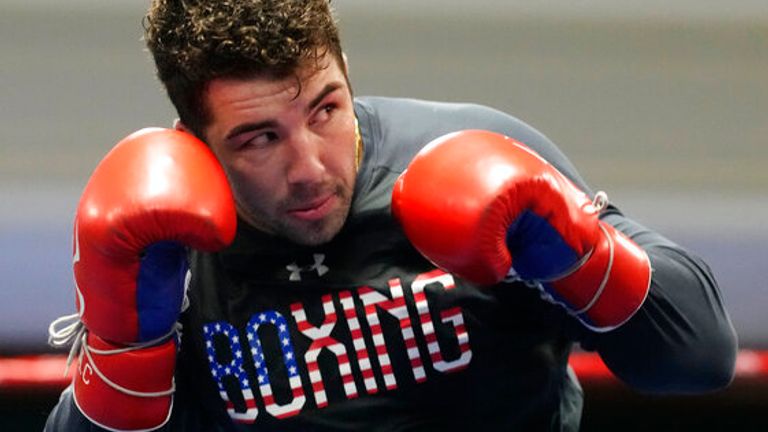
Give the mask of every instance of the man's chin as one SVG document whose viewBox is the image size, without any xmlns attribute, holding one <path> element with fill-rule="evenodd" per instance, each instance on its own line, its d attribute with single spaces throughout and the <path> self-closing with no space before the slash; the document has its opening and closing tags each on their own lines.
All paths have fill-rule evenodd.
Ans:
<svg viewBox="0 0 768 432">
<path fill-rule="evenodd" d="M 297 244 L 308 246 L 318 246 L 330 242 L 338 235 L 346 221 L 350 208 L 350 204 L 348 200 L 342 199 L 337 207 L 324 218 L 320 220 L 308 221 L 297 219 L 285 221 L 281 231 L 282 235 Z"/>
<path fill-rule="evenodd" d="M 315 229 L 311 228 L 293 229 L 283 230 L 282 236 L 293 242 L 305 246 L 318 246 L 330 242 L 337 235 L 341 228 L 329 227 L 326 226 Z"/>
<path fill-rule="evenodd" d="M 311 223 L 297 223 L 288 225 L 284 225 L 280 231 L 281 235 L 294 243 L 306 246 L 318 246 L 332 241 L 341 230 L 347 215 L 345 211 L 342 215 L 336 213 L 321 221 L 315 221 Z"/>
<path fill-rule="evenodd" d="M 306 220 L 306 218 L 294 217 L 285 212 L 279 212 L 275 215 L 261 217 L 251 216 L 244 212 L 240 212 L 243 219 L 255 228 L 265 233 L 288 240 L 293 243 L 305 246 L 318 246 L 332 241 L 341 230 L 347 219 L 350 207 L 349 200 L 341 200 L 341 204 L 323 218 L 314 220 Z"/>
</svg>

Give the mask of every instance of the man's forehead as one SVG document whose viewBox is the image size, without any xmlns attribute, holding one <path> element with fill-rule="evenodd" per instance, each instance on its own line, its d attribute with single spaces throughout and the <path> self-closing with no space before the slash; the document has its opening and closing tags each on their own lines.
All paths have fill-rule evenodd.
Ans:
<svg viewBox="0 0 768 432">
<path fill-rule="evenodd" d="M 204 89 L 203 94 L 207 100 L 211 94 L 232 91 L 242 91 L 235 88 L 251 87 L 254 92 L 264 91 L 265 96 L 271 95 L 275 96 L 281 93 L 289 93 L 293 98 L 297 97 L 306 84 L 316 78 L 321 77 L 329 73 L 332 74 L 340 66 L 327 54 L 321 58 L 305 60 L 300 66 L 291 71 L 277 73 L 273 71 L 250 73 L 219 77 L 209 80 Z"/>
<path fill-rule="evenodd" d="M 236 118 L 240 115 L 260 113 L 265 115 L 290 106 L 301 106 L 312 105 L 321 97 L 328 93 L 327 88 L 335 89 L 344 88 L 347 84 L 346 76 L 343 69 L 329 54 L 321 61 L 313 62 L 297 69 L 295 74 L 280 77 L 275 75 L 255 74 L 248 76 L 221 77 L 210 80 L 204 89 L 201 100 L 210 116 L 205 133 L 207 135 L 228 134 L 227 130 L 240 121 Z"/>
</svg>

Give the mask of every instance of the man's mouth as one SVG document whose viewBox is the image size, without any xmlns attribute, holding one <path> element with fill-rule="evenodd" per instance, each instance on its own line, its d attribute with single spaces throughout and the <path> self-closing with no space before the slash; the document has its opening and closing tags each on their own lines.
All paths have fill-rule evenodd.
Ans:
<svg viewBox="0 0 768 432">
<path fill-rule="evenodd" d="M 307 221 L 313 221 L 321 219 L 327 216 L 333 208 L 337 200 L 336 196 L 333 194 L 329 194 L 306 203 L 302 203 L 294 206 L 287 211 L 287 214 L 295 218 Z"/>
</svg>

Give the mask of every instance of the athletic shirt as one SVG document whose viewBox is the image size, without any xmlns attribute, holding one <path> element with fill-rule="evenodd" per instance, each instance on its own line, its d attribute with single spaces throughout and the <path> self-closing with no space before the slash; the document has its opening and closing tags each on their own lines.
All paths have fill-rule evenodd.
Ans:
<svg viewBox="0 0 768 432">
<path fill-rule="evenodd" d="M 259 232 L 240 220 L 234 244 L 219 253 L 190 252 L 189 308 L 182 314 L 183 329 L 177 369 L 173 416 L 167 429 L 190 431 L 284 431 L 577 430 L 582 409 L 582 391 L 567 362 L 574 342 L 600 353 L 616 375 L 634 387 L 645 390 L 695 389 L 700 379 L 702 388 L 714 386 L 705 379 L 726 379 L 735 351 L 733 332 L 714 280 L 704 263 L 664 237 L 626 218 L 612 205 L 600 217 L 630 236 L 648 252 L 654 272 L 650 293 L 641 310 L 622 327 L 604 334 L 591 333 L 559 306 L 544 300 L 539 290 L 520 282 L 505 282 L 492 286 L 476 286 L 435 267 L 413 248 L 391 214 L 390 199 L 394 181 L 421 148 L 436 137 L 463 129 L 484 129 L 507 135 L 532 148 L 588 193 L 592 193 L 565 156 L 546 137 L 514 117 L 483 106 L 402 99 L 365 97 L 354 100 L 364 149 L 348 221 L 331 243 L 309 248 Z M 84 425 L 66 392 L 48 425 Z M 698 369 L 691 374 L 688 364 L 696 364 Z"/>
</svg>

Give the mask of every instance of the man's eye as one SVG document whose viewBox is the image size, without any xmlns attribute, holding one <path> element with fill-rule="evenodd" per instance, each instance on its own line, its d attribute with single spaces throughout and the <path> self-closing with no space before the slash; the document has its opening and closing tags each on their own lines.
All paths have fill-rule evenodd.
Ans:
<svg viewBox="0 0 768 432">
<path fill-rule="evenodd" d="M 265 147 L 276 141 L 278 138 L 277 134 L 273 132 L 265 132 L 257 135 L 251 138 L 251 139 L 244 143 L 244 147 L 255 147 L 260 148 Z"/>
<path fill-rule="evenodd" d="M 313 123 L 324 122 L 328 120 L 331 116 L 333 112 L 336 108 L 336 104 L 330 103 L 332 104 L 327 104 L 321 107 L 321 108 L 317 113 L 314 119 L 313 118 Z"/>
</svg>

